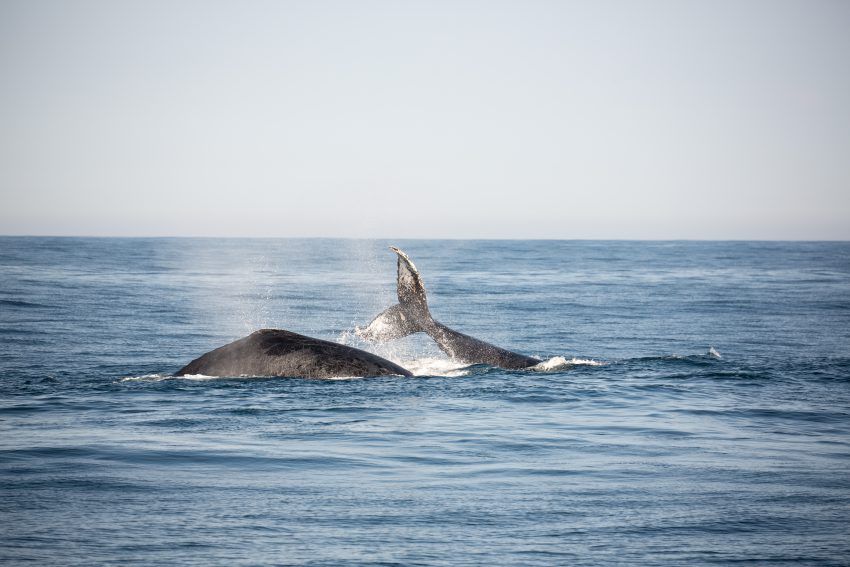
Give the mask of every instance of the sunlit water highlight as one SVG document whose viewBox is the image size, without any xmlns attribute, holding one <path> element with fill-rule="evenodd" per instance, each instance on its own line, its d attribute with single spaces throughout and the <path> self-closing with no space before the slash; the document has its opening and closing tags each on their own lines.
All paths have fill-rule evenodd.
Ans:
<svg viewBox="0 0 850 567">
<path fill-rule="evenodd" d="M 46 565 L 136 564 L 423 565 L 766 564 L 846 565 L 850 547 L 850 245 L 842 243 L 701 243 L 99 239 L 1 238 L 0 254 L 0 562 Z M 172 376 L 191 358 L 261 327 L 279 327 L 372 350 L 403 365 L 416 376 L 326 380 Z M 353 331 L 394 302 L 394 258 L 385 245 L 400 244 L 422 270 L 434 316 L 456 329 L 543 360 L 534 370 L 509 371 L 449 361 L 422 335 L 383 345 L 364 344 Z"/>
</svg>

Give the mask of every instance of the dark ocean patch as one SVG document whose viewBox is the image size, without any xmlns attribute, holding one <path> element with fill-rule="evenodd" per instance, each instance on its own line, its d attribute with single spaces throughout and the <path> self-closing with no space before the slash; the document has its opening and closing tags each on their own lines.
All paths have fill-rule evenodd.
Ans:
<svg viewBox="0 0 850 567">
<path fill-rule="evenodd" d="M 20 300 L 16 300 L 0 299 L 0 307 L 10 307 L 30 309 L 48 309 L 52 308 L 52 306 L 44 304 L 25 301 Z"/>
</svg>

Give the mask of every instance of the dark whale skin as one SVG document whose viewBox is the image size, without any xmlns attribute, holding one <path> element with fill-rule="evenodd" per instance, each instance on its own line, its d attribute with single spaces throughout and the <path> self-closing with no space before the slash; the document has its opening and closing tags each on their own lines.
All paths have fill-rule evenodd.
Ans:
<svg viewBox="0 0 850 567">
<path fill-rule="evenodd" d="M 411 372 L 392 362 L 369 352 L 328 341 L 321 340 L 280 329 L 261 329 L 248 336 L 213 350 L 192 361 L 174 375 L 238 376 L 289 377 L 320 378 L 400 375 L 411 376 Z"/>
</svg>

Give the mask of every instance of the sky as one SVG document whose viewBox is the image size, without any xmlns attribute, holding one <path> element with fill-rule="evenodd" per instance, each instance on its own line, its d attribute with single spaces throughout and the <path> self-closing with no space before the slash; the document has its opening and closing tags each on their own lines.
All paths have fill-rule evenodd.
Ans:
<svg viewBox="0 0 850 567">
<path fill-rule="evenodd" d="M 0 235 L 342 237 L 373 238 L 850 239 L 850 3 L 843 0 L 595 1 L 197 1 L 0 0 Z"/>
</svg>

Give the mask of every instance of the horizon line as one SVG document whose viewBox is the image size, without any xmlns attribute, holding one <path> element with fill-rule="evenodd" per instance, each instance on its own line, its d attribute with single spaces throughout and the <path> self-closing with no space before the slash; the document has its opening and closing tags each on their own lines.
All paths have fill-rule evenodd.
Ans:
<svg viewBox="0 0 850 567">
<path fill-rule="evenodd" d="M 427 240 L 450 241 L 544 241 L 555 242 L 572 241 L 621 242 L 786 242 L 835 243 L 850 242 L 850 238 L 842 239 L 800 238 L 712 238 L 692 237 L 648 238 L 644 237 L 630 238 L 616 237 L 612 238 L 600 237 L 402 237 L 319 236 L 265 236 L 231 235 L 224 236 L 208 235 L 107 235 L 85 234 L 0 234 L 0 238 L 48 238 L 71 239 L 75 238 L 86 239 L 237 239 L 270 240 L 361 240 L 365 241 L 394 240 L 406 240 L 423 241 Z"/>
</svg>

